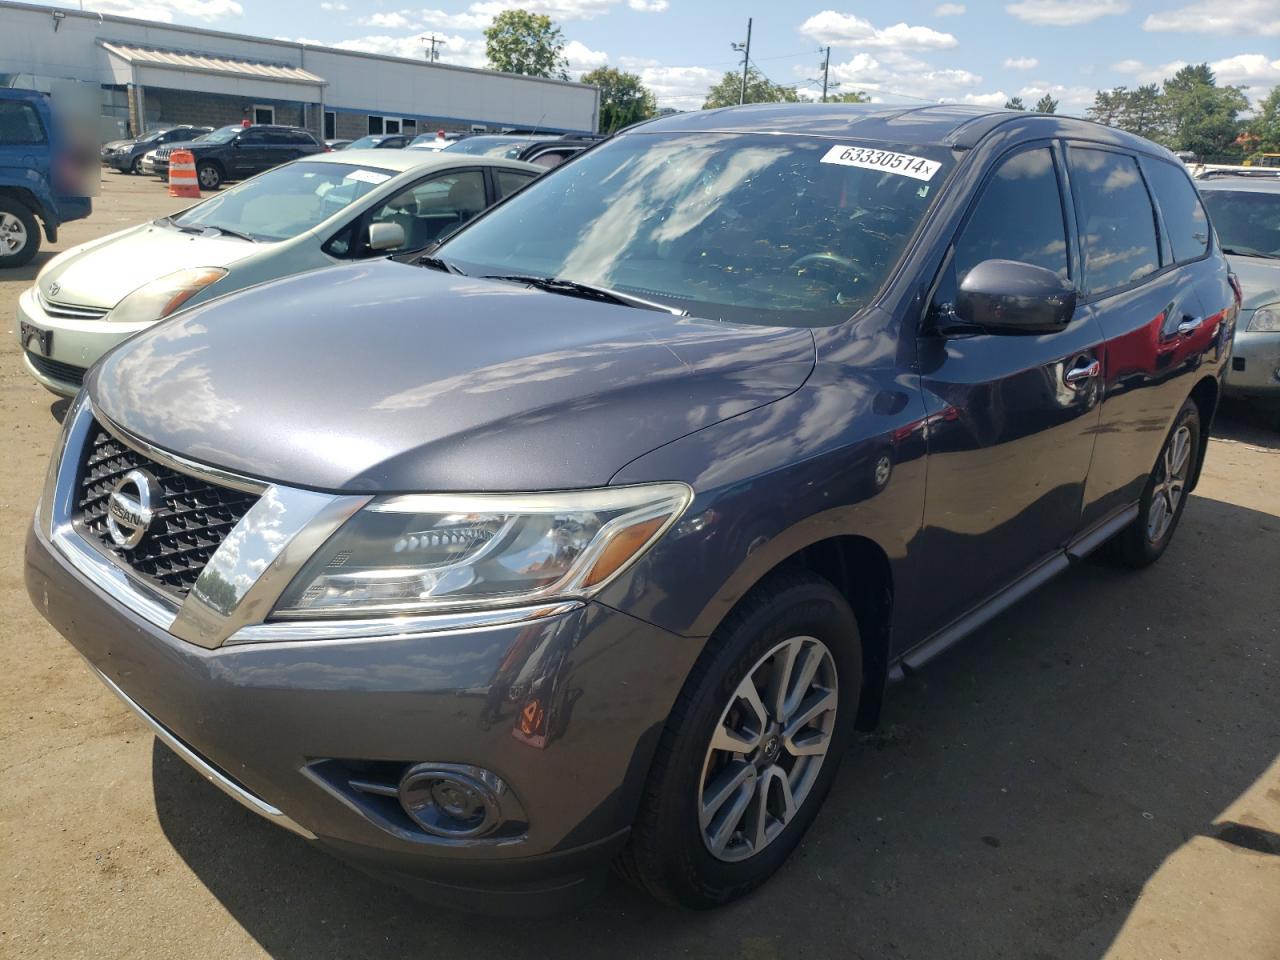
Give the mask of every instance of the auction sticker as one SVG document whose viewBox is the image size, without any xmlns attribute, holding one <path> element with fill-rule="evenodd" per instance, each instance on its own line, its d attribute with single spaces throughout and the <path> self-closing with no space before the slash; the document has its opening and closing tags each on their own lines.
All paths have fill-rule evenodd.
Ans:
<svg viewBox="0 0 1280 960">
<path fill-rule="evenodd" d="M 875 148 L 838 145 L 832 148 L 821 158 L 821 162 L 871 169 L 910 177 L 923 181 L 929 181 L 942 166 L 941 162 L 907 154 Z"/>
<path fill-rule="evenodd" d="M 373 184 L 380 184 L 385 182 L 391 178 L 390 174 L 361 169 L 357 169 L 347 174 L 344 179 L 348 179 Z"/>
</svg>

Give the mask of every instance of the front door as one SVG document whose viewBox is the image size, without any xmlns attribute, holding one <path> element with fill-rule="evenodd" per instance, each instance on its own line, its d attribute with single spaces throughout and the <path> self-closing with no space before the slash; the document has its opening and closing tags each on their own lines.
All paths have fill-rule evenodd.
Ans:
<svg viewBox="0 0 1280 960">
<path fill-rule="evenodd" d="M 269 157 L 270 150 L 265 132 L 259 129 L 247 128 L 238 135 L 237 141 L 232 148 L 234 176 L 238 178 L 249 177 L 268 168 L 271 164 Z"/>
<path fill-rule="evenodd" d="M 930 635 L 974 608 L 1063 547 L 1078 530 L 1082 498 L 1099 420 L 1098 357 L 1102 334 L 1089 308 L 1080 308 L 1066 330 L 1048 334 L 947 333 L 958 286 L 970 269 L 989 258 L 1029 262 L 1074 279 L 1078 271 L 1068 243 L 1068 212 L 1062 198 L 1062 152 L 1053 143 L 1039 142 L 1004 155 L 995 164 L 955 241 L 931 301 L 920 345 L 922 386 L 928 415 L 928 474 L 922 550 L 934 575 L 921 591 L 931 602 L 918 613 L 917 635 Z"/>
</svg>

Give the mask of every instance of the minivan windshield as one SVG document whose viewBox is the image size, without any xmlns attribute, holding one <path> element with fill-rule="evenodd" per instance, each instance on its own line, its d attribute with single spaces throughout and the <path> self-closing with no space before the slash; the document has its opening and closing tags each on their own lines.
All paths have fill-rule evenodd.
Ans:
<svg viewBox="0 0 1280 960">
<path fill-rule="evenodd" d="M 225 191 L 167 220 L 173 226 L 190 231 L 214 229 L 258 241 L 276 241 L 288 239 L 313 228 L 396 175 L 394 171 L 366 165 L 311 161 L 300 161 L 277 167 Z"/>
<path fill-rule="evenodd" d="M 1280 192 L 1215 189 L 1207 189 L 1202 192 L 1202 198 L 1209 212 L 1213 227 L 1217 233 L 1224 252 L 1236 255 L 1269 258 L 1280 258 Z"/>
<path fill-rule="evenodd" d="M 889 274 L 950 170 L 947 150 L 936 147 L 895 147 L 799 136 L 717 133 L 671 135 L 635 133 L 604 142 L 562 169 L 535 182 L 445 243 L 436 254 L 450 265 L 470 275 L 550 277 L 609 289 L 666 304 L 702 318 L 796 326 L 821 326 L 845 320 L 871 300 Z"/>
</svg>

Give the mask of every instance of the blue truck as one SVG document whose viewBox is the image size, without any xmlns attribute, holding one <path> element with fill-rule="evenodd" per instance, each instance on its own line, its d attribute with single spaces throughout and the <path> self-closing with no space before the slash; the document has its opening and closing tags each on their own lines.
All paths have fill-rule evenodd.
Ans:
<svg viewBox="0 0 1280 960">
<path fill-rule="evenodd" d="M 50 243 L 56 242 L 58 230 L 62 223 L 87 217 L 92 211 L 92 197 L 79 195 L 73 150 L 56 124 L 49 99 L 38 91 L 3 87 L 0 91 L 0 268 L 18 267 L 30 262 L 40 248 L 41 231 Z"/>
</svg>

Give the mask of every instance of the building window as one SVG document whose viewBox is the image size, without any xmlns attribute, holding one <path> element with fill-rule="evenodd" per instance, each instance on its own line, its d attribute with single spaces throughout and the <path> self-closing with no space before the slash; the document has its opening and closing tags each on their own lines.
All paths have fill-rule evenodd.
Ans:
<svg viewBox="0 0 1280 960">
<path fill-rule="evenodd" d="M 384 118 L 384 133 L 389 134 L 399 134 L 400 132 L 401 121 L 396 118 Z"/>
<path fill-rule="evenodd" d="M 380 135 L 384 133 L 383 118 L 380 116 L 371 116 L 368 117 L 368 134 L 373 135 Z"/>
<path fill-rule="evenodd" d="M 268 105 L 261 105 L 255 104 L 253 107 L 253 122 L 256 124 L 275 124 L 275 110 L 274 106 Z"/>
<path fill-rule="evenodd" d="M 416 133 L 417 131 L 417 120 L 405 118 L 401 122 L 401 132 L 405 134 Z"/>
<path fill-rule="evenodd" d="M 324 111 L 323 139 L 336 139 L 336 112 L 332 111 Z"/>
</svg>

